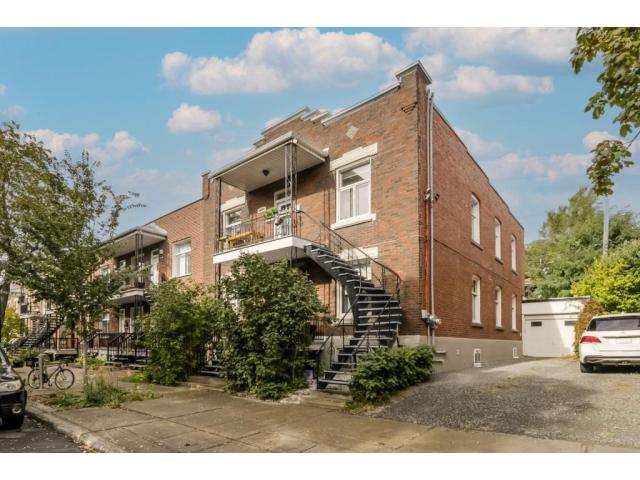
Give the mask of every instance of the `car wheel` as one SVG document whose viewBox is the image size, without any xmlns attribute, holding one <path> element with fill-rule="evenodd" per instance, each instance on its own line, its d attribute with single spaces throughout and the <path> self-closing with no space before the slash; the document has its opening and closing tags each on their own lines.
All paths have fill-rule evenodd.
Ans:
<svg viewBox="0 0 640 480">
<path fill-rule="evenodd" d="M 594 369 L 594 366 L 590 364 L 580 363 L 580 371 L 583 373 L 593 373 Z"/>
<path fill-rule="evenodd" d="M 7 418 L 3 418 L 3 427 L 9 429 L 18 429 L 23 425 L 24 419 L 24 414 L 21 414 L 23 415 Z"/>
</svg>

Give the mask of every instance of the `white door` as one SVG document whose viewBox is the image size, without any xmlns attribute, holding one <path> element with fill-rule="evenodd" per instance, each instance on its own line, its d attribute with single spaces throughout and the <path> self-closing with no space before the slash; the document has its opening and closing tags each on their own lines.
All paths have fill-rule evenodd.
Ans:
<svg viewBox="0 0 640 480">
<path fill-rule="evenodd" d="M 124 308 L 120 308 L 118 317 L 119 319 L 119 332 L 117 333 L 124 333 L 129 332 L 129 328 L 130 324 L 129 319 L 126 314 L 126 309 Z"/>
<path fill-rule="evenodd" d="M 524 324 L 523 341 L 523 351 L 524 355 L 534 357 L 559 357 L 573 354 L 574 330 L 575 318 L 525 318 Z"/>
<path fill-rule="evenodd" d="M 291 198 L 284 195 L 284 189 L 275 193 L 274 198 L 274 206 L 277 210 L 278 214 L 277 214 L 274 226 L 274 237 L 281 237 L 291 235 Z"/>
<path fill-rule="evenodd" d="M 156 249 L 151 252 L 150 261 L 150 280 L 153 285 L 157 285 L 159 282 L 159 251 Z"/>
</svg>

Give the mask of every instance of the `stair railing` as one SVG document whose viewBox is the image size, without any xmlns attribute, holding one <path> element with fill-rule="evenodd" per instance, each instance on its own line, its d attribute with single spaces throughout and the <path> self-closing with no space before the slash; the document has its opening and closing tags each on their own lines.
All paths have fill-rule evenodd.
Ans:
<svg viewBox="0 0 640 480">
<path fill-rule="evenodd" d="M 387 301 L 378 314 L 373 323 L 368 324 L 365 332 L 356 345 L 351 355 L 354 367 L 357 363 L 357 356 L 358 350 L 366 339 L 366 350 L 370 351 L 370 332 L 373 326 L 377 328 L 379 338 L 382 313 L 390 310 L 391 302 L 395 300 L 399 305 L 401 281 L 400 276 L 393 270 L 370 256 L 366 252 L 349 241 L 323 222 L 312 217 L 303 211 L 299 211 L 294 217 L 293 233 L 326 247 L 358 273 L 357 284 L 357 290 L 362 297 L 363 283 L 370 274 L 373 285 L 379 287 L 390 295 Z M 349 295 L 349 308 L 342 317 L 333 327 L 328 336 L 321 345 L 318 351 L 318 374 L 319 376 L 320 357 L 329 342 L 330 362 L 334 357 L 335 346 L 333 338 L 340 329 L 343 349 L 346 345 L 346 320 L 351 312 L 353 335 L 358 326 L 358 295 Z M 310 221 L 319 228 L 315 235 L 306 231 L 303 236 L 302 229 L 302 216 Z"/>
</svg>

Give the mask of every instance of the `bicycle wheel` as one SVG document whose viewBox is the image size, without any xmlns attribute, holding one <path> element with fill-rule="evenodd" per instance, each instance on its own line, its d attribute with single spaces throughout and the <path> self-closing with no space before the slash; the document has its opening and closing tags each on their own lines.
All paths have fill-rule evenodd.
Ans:
<svg viewBox="0 0 640 480">
<path fill-rule="evenodd" d="M 57 388 L 61 390 L 65 390 L 71 387 L 74 383 L 75 379 L 74 375 L 72 371 L 68 369 L 60 369 L 56 375 L 54 381 Z"/>
<path fill-rule="evenodd" d="M 29 372 L 27 379 L 27 383 L 30 387 L 34 389 L 38 389 L 40 388 L 40 384 L 39 369 L 35 368 Z"/>
</svg>

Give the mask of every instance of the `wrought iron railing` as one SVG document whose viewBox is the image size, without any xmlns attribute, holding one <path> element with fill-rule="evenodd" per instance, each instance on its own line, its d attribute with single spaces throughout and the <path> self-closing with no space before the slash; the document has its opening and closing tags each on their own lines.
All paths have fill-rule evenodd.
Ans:
<svg viewBox="0 0 640 480">
<path fill-rule="evenodd" d="M 297 218 L 300 212 L 295 213 L 283 213 L 265 216 L 261 215 L 227 227 L 223 230 L 223 234 L 218 238 L 217 247 L 217 253 L 221 253 L 227 251 L 245 247 L 267 241 L 285 237 L 296 234 Z"/>
</svg>

